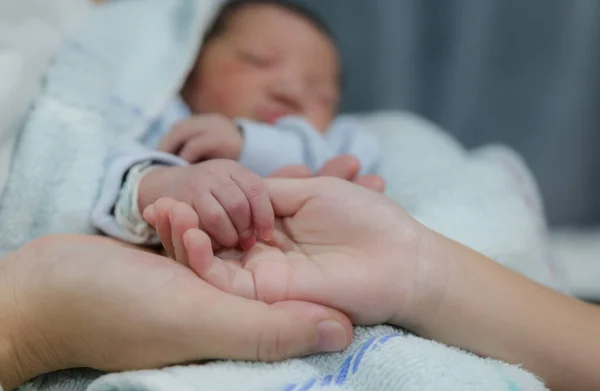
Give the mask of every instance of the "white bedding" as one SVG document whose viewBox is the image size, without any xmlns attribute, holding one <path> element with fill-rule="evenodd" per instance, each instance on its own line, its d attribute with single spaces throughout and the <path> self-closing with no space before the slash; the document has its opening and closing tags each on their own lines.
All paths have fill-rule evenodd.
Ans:
<svg viewBox="0 0 600 391">
<path fill-rule="evenodd" d="M 600 227 L 584 229 L 570 228 L 565 227 L 552 230 L 550 236 L 550 245 L 553 255 L 563 264 L 566 279 L 571 291 L 574 296 L 593 301 L 600 302 Z"/>
<path fill-rule="evenodd" d="M 88 0 L 8 0 L 0 2 L 0 163 L 0 194 L 4 187 L 9 171 L 15 141 L 21 121 L 37 92 L 43 73 L 66 32 L 81 18 L 88 8 Z"/>
</svg>

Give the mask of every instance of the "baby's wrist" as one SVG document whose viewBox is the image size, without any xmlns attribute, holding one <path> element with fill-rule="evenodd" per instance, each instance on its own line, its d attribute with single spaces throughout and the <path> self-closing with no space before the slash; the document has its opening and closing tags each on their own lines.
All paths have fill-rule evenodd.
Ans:
<svg viewBox="0 0 600 391">
<path fill-rule="evenodd" d="M 166 196 L 164 189 L 171 189 L 168 185 L 169 179 L 168 171 L 178 169 L 178 167 L 164 166 L 162 167 L 158 167 L 146 173 L 140 179 L 138 186 L 138 190 L 137 199 L 139 211 L 141 214 L 150 205 L 154 203 L 159 199 Z"/>
<path fill-rule="evenodd" d="M 146 222 L 142 215 L 143 209 L 140 208 L 139 201 L 140 181 L 147 175 L 156 170 L 159 170 L 164 166 L 155 164 L 151 161 L 147 161 L 135 165 L 129 169 L 121 188 L 120 193 L 114 208 L 114 215 L 117 223 L 123 231 L 124 239 L 132 243 L 141 244 L 151 244 L 158 243 L 155 230 Z"/>
</svg>

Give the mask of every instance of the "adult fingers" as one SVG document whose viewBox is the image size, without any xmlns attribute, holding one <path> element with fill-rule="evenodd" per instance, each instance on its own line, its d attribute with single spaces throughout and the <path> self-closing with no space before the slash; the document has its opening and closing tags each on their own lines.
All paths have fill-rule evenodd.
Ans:
<svg viewBox="0 0 600 391">
<path fill-rule="evenodd" d="M 290 166 L 282 167 L 269 175 L 268 177 L 273 178 L 308 178 L 313 176 L 310 170 L 307 166 L 303 165 L 292 165 Z"/>
<path fill-rule="evenodd" d="M 377 175 L 364 175 L 366 176 L 361 176 L 355 179 L 354 183 L 358 185 L 375 191 L 381 193 L 385 192 L 385 182 L 383 178 Z"/>
<path fill-rule="evenodd" d="M 350 155 L 343 155 L 334 158 L 325 163 L 318 173 L 317 176 L 328 176 L 335 177 L 351 181 L 355 178 L 358 173 L 360 169 L 360 162 L 354 157 Z"/>
</svg>

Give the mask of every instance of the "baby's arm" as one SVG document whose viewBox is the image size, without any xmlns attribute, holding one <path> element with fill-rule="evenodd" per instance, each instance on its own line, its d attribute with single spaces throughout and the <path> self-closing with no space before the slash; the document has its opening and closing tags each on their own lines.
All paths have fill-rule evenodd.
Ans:
<svg viewBox="0 0 600 391">
<path fill-rule="evenodd" d="M 345 117 L 341 117 L 333 123 L 329 131 L 325 134 L 321 134 L 305 120 L 299 117 L 285 117 L 274 125 L 270 125 L 247 120 L 237 120 L 238 125 L 242 128 L 244 142 L 239 159 L 240 163 L 263 176 L 267 176 L 274 171 L 284 166 L 302 164 L 307 166 L 314 174 L 329 160 L 337 156 L 349 154 L 355 156 L 361 162 L 361 174 L 368 174 L 375 173 L 379 159 L 379 146 L 376 138 L 361 127 L 358 122 Z"/>
<path fill-rule="evenodd" d="M 92 212 L 92 221 L 95 227 L 106 234 L 124 241 L 136 244 L 158 244 L 158 239 L 153 229 L 143 220 L 138 204 L 138 184 L 143 176 L 158 167 L 171 166 L 187 166 L 187 162 L 172 154 L 156 151 L 153 147 L 157 145 L 161 138 L 168 133 L 174 124 L 189 117 L 191 114 L 181 99 L 176 98 L 167 108 L 161 117 L 152 124 L 143 136 L 142 143 L 131 142 L 120 145 L 111 150 L 105 161 L 105 174 L 98 200 Z"/>
<path fill-rule="evenodd" d="M 92 213 L 92 221 L 95 227 L 105 234 L 130 243 L 139 244 L 159 244 L 154 231 L 143 219 L 137 203 L 137 189 L 139 181 L 144 175 L 157 167 L 172 166 L 186 166 L 186 162 L 173 155 L 154 151 L 134 142 L 114 149 L 107 158 L 105 162 L 105 174 L 99 196 Z"/>
<path fill-rule="evenodd" d="M 379 147 L 377 138 L 362 127 L 359 121 L 342 116 L 335 120 L 327 133 L 321 134 L 303 118 L 291 116 L 283 118 L 273 125 L 242 119 L 234 121 L 217 114 L 194 116 L 177 123 L 161 142 L 158 148 L 165 152 L 176 154 L 191 164 L 217 158 L 237 160 L 245 166 L 262 176 L 268 176 L 282 167 L 294 165 L 305 165 L 315 174 L 332 158 L 343 155 L 352 155 L 359 160 L 361 170 L 360 174 L 371 174 L 376 173 L 379 157 Z"/>
</svg>

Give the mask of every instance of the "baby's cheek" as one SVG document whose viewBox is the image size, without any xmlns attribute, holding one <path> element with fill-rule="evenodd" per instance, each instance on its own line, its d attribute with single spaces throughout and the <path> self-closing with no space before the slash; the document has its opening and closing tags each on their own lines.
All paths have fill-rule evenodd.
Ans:
<svg viewBox="0 0 600 391">
<path fill-rule="evenodd" d="M 204 74 L 203 78 L 201 95 L 203 95 L 202 104 L 204 111 L 218 112 L 229 117 L 243 116 L 250 114 L 245 112 L 247 108 L 252 106 L 252 97 L 256 95 L 255 87 L 256 85 L 256 78 L 248 71 L 247 67 L 242 64 L 235 62 L 229 62 L 227 63 L 222 63 L 220 67 Z"/>
<path fill-rule="evenodd" d="M 233 108 L 236 99 L 235 92 L 229 82 L 219 83 L 205 84 L 199 94 L 201 98 L 198 103 L 197 111 L 204 113 L 218 113 L 229 116 L 230 112 Z"/>
</svg>

